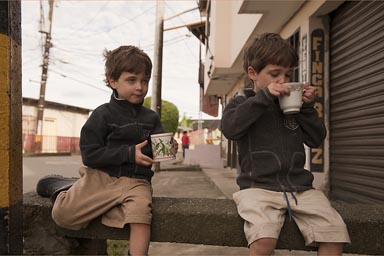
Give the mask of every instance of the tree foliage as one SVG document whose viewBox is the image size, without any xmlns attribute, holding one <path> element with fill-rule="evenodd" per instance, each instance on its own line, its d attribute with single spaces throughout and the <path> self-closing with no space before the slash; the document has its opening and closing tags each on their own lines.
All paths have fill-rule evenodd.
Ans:
<svg viewBox="0 0 384 256">
<path fill-rule="evenodd" d="M 192 123 L 191 117 L 187 117 L 185 111 L 182 118 L 182 119 L 179 124 L 180 126 L 187 127 L 191 127 Z"/>
<path fill-rule="evenodd" d="M 173 103 L 163 100 L 162 99 L 161 112 L 161 121 L 165 132 L 170 132 L 174 133 L 177 131 L 179 116 L 179 112 L 177 107 Z M 143 105 L 148 108 L 150 108 L 151 102 L 151 97 L 147 97 L 144 101 Z"/>
</svg>

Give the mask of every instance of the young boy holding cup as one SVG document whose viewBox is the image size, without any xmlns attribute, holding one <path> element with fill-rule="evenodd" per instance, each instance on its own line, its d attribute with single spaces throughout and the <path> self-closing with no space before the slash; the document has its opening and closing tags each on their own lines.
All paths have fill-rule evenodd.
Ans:
<svg viewBox="0 0 384 256">
<path fill-rule="evenodd" d="M 244 69 L 254 86 L 254 93 L 236 97 L 227 106 L 223 112 L 222 123 L 222 131 L 226 138 L 237 141 L 241 171 L 236 179 L 241 190 L 233 194 L 239 214 L 244 220 L 244 230 L 250 250 L 250 255 L 272 255 L 287 211 L 290 218 L 294 219 L 303 235 L 306 245 L 319 245 L 318 255 L 342 255 L 343 243 L 350 243 L 348 232 L 345 224 L 341 217 L 331 206 L 329 201 L 321 191 L 314 189 L 312 185 L 313 174 L 304 168 L 305 160 L 305 153 L 303 143 L 310 147 L 317 147 L 321 145 L 326 135 L 325 127 L 319 119 L 314 108 L 315 88 L 306 83 L 303 88 L 302 99 L 303 103 L 299 113 L 287 115 L 280 108 L 278 98 L 283 97 L 290 94 L 290 87 L 284 84 L 290 82 L 293 68 L 298 62 L 298 57 L 295 51 L 288 42 L 282 39 L 278 34 L 266 33 L 255 39 L 251 45 L 244 51 L 243 64 Z"/>
<path fill-rule="evenodd" d="M 150 167 L 153 163 L 151 146 L 148 142 L 151 134 L 164 133 L 158 114 L 142 105 L 148 90 L 148 84 L 151 76 L 152 62 L 146 53 L 134 46 L 121 46 L 114 50 L 105 52 L 105 65 L 106 85 L 112 89 L 111 101 L 100 106 L 93 111 L 81 130 L 80 145 L 82 159 L 85 166 L 79 170 L 80 177 L 68 190 L 62 191 L 58 194 L 53 207 L 52 216 L 57 225 L 66 228 L 76 230 L 86 227 L 90 221 L 100 216 L 103 224 L 112 227 L 123 228 L 126 224 L 130 224 L 130 232 L 129 255 L 148 255 L 150 235 L 152 195 L 151 178 L 154 174 Z M 51 196 L 55 197 L 56 191 L 51 188 Z M 38 191 L 47 191 L 41 187 Z M 173 147 L 178 147 L 176 142 Z"/>
</svg>

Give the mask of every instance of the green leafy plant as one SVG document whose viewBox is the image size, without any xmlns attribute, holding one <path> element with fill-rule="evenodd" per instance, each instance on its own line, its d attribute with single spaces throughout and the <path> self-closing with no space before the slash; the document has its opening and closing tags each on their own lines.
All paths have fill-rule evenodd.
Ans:
<svg viewBox="0 0 384 256">
<path fill-rule="evenodd" d="M 107 240 L 107 246 L 108 244 L 107 251 L 108 256 L 115 256 L 126 255 L 128 254 L 129 242 L 130 241 L 124 240 Z"/>
<path fill-rule="evenodd" d="M 179 116 L 179 111 L 177 107 L 173 103 L 163 100 L 162 99 L 161 116 L 161 120 L 164 130 L 164 132 L 170 132 L 174 133 L 177 131 Z M 151 97 L 147 97 L 144 101 L 143 105 L 148 108 L 150 108 L 151 102 Z"/>
<path fill-rule="evenodd" d="M 182 118 L 180 122 L 179 121 L 179 125 L 185 127 L 190 127 L 191 129 L 192 125 L 192 122 L 191 117 L 187 117 L 186 114 L 187 113 L 184 113 Z"/>
</svg>

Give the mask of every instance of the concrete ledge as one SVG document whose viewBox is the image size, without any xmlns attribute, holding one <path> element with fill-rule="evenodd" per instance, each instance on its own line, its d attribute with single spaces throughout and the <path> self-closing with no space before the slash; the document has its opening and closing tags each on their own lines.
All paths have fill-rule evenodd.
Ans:
<svg viewBox="0 0 384 256">
<path fill-rule="evenodd" d="M 48 153 L 49 152 L 43 153 L 28 153 L 28 152 L 23 154 L 24 157 L 41 157 L 58 156 L 69 156 L 73 154 L 70 152 L 64 152 Z"/>
<path fill-rule="evenodd" d="M 243 247 L 247 246 L 243 231 L 243 220 L 238 216 L 235 204 L 232 200 L 222 199 L 196 199 L 174 198 L 154 198 L 153 207 L 152 242 L 169 242 L 199 244 L 226 246 Z M 42 241 L 41 232 L 50 232 L 50 237 L 54 234 L 68 237 L 105 240 L 105 239 L 124 240 L 129 239 L 129 228 L 119 229 L 106 227 L 96 220 L 91 223 L 88 228 L 78 231 L 63 229 L 56 226 L 50 217 L 51 205 L 48 199 L 39 197 L 34 193 L 24 194 L 24 220 L 25 246 L 34 246 L 32 233 L 40 232 L 37 236 L 38 240 Z M 352 244 L 345 247 L 344 252 L 360 254 L 384 254 L 384 205 L 357 205 L 338 203 L 332 203 L 343 217 L 348 227 L 351 236 Z M 277 249 L 302 250 L 312 250 L 316 248 L 305 247 L 303 239 L 298 229 L 294 223 L 286 220 L 277 245 Z M 27 250 L 41 253 L 35 247 Z"/>
<path fill-rule="evenodd" d="M 171 165 L 169 164 L 165 165 L 167 164 L 161 165 L 160 163 L 160 170 L 158 171 L 202 171 L 201 167 L 198 165 L 185 165 L 177 164 Z"/>
</svg>

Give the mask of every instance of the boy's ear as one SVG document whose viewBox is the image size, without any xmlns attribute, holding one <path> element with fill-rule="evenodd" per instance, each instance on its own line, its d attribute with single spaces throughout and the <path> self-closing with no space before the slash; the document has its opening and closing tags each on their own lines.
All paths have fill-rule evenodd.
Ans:
<svg viewBox="0 0 384 256">
<path fill-rule="evenodd" d="M 249 66 L 247 69 L 247 73 L 249 78 L 254 81 L 257 80 L 257 73 L 252 66 Z"/>
<path fill-rule="evenodd" d="M 108 81 L 111 87 L 115 89 L 115 80 L 111 79 L 113 78 L 108 78 Z"/>
</svg>

